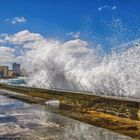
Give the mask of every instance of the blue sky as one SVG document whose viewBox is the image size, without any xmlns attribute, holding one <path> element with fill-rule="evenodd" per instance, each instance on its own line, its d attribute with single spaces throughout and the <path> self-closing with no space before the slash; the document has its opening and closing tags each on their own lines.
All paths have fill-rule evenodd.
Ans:
<svg viewBox="0 0 140 140">
<path fill-rule="evenodd" d="M 70 33 L 80 33 L 80 38 L 102 44 L 107 49 L 111 48 L 113 45 L 117 45 L 126 42 L 139 38 L 140 34 L 140 16 L 139 12 L 140 8 L 140 1 L 138 0 L 79 0 L 0 0 L 0 34 L 6 33 L 11 34 L 27 29 L 31 32 L 36 32 L 50 38 L 58 38 L 62 40 L 66 40 L 70 38 Z M 15 17 L 24 18 L 25 20 L 13 24 L 12 21 Z"/>
</svg>

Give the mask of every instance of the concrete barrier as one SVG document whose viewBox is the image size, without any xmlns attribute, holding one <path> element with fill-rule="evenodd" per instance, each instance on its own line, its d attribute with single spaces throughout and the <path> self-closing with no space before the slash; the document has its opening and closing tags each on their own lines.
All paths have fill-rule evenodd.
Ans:
<svg viewBox="0 0 140 140">
<path fill-rule="evenodd" d="M 16 86 L 10 85 L 0 84 L 0 89 L 4 89 L 12 91 L 19 93 L 22 93 L 23 95 L 27 95 L 30 97 L 36 97 L 44 100 L 39 100 L 35 103 L 41 103 L 51 99 L 55 99 L 60 101 L 60 104 L 61 114 L 74 118 L 78 120 L 82 121 L 99 126 L 104 127 L 123 134 L 136 138 L 140 139 L 140 100 L 138 99 L 122 97 L 100 96 L 97 95 L 92 93 L 85 93 L 66 91 L 60 90 L 56 90 L 44 89 L 28 87 L 20 86 Z M 28 98 L 29 99 L 24 99 L 26 100 L 30 99 Z"/>
<path fill-rule="evenodd" d="M 20 86 L 16 86 L 10 85 L 0 84 L 0 88 L 9 90 L 21 93 L 27 95 L 29 95 L 33 97 L 37 97 L 42 98 L 47 100 L 54 99 L 60 100 L 61 104 L 66 105 L 72 108 L 80 108 L 84 109 L 89 108 L 95 111 L 102 112 L 118 116 L 123 117 L 129 118 L 137 120 L 140 120 L 140 100 L 131 98 L 120 97 L 102 96 L 94 95 L 96 94 L 86 93 L 75 92 L 60 90 L 56 90 L 44 89 L 28 87 Z"/>
</svg>

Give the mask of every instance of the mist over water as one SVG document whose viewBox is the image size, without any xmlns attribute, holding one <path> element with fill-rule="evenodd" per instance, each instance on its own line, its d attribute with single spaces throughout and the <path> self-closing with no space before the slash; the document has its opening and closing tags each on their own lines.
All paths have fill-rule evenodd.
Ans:
<svg viewBox="0 0 140 140">
<path fill-rule="evenodd" d="M 78 39 L 74 39 L 76 40 L 71 40 L 63 43 L 58 41 L 47 41 L 40 47 L 38 47 L 30 51 L 26 55 L 26 61 L 28 60 L 30 63 L 30 67 L 34 67 L 34 74 L 29 78 L 28 83 L 29 87 L 30 86 L 53 89 L 62 89 L 76 91 L 86 91 L 104 95 L 130 96 L 139 96 L 140 86 L 140 48 L 139 41 L 135 41 L 127 44 L 121 45 L 125 50 L 113 51 L 109 54 L 105 54 L 102 49 L 94 46 L 90 47 L 88 42 Z"/>
</svg>

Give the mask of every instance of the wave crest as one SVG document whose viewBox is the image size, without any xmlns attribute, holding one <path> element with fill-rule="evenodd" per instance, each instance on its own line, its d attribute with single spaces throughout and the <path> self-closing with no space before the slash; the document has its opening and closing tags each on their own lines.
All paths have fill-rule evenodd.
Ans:
<svg viewBox="0 0 140 140">
<path fill-rule="evenodd" d="M 114 51 L 110 54 L 103 54 L 101 48 L 89 48 L 88 43 L 79 39 L 75 39 L 77 40 L 73 40 L 63 43 L 56 41 L 49 41 L 44 45 L 35 49 L 30 51 L 26 56 L 26 57 L 31 63 L 34 69 L 34 74 L 29 78 L 28 85 L 37 87 L 46 88 L 61 89 L 79 91 L 85 91 L 92 92 L 97 94 L 101 94 L 123 96 L 138 96 L 140 89 L 140 44 L 132 45 L 135 43 L 127 44 L 128 48 L 124 51 L 116 52 Z"/>
</svg>

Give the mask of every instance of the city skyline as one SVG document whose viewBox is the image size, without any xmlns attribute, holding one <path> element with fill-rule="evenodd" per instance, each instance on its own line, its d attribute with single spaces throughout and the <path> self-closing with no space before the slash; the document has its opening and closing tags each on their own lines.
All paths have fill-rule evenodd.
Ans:
<svg viewBox="0 0 140 140">
<path fill-rule="evenodd" d="M 20 64 L 16 63 L 13 63 L 11 67 L 12 67 L 12 69 L 8 67 L 10 66 L 4 65 L 0 65 L 0 78 L 14 78 L 20 76 L 21 76 L 21 71 Z"/>
</svg>

